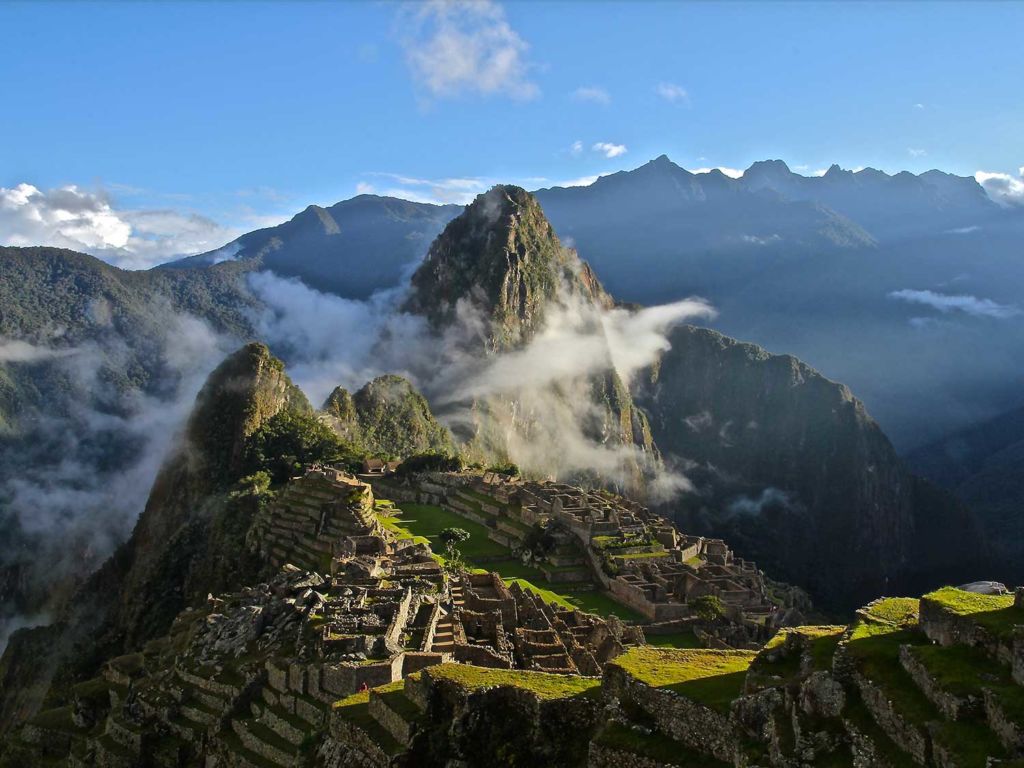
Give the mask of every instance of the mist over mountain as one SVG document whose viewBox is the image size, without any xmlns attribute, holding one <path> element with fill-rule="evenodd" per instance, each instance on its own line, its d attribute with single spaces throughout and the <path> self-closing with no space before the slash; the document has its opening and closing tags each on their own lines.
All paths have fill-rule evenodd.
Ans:
<svg viewBox="0 0 1024 768">
<path fill-rule="evenodd" d="M 633 170 L 602 177 L 589 186 L 537 190 L 537 198 L 560 238 L 583 253 L 610 293 L 620 300 L 654 305 L 697 294 L 719 309 L 712 326 L 780 353 L 792 353 L 855 390 L 902 452 L 1019 405 L 1016 352 L 1024 341 L 1024 266 L 1017 255 L 1024 235 L 1024 212 L 995 204 L 975 179 L 936 171 L 890 175 L 870 168 L 852 171 L 833 166 L 819 176 L 800 176 L 779 160 L 756 162 L 737 179 L 719 172 L 691 173 L 663 155 Z M 282 226 L 248 234 L 224 249 L 175 264 L 194 267 L 227 256 L 283 276 L 297 276 L 315 290 L 364 299 L 374 290 L 399 287 L 424 255 L 428 241 L 461 209 L 362 195 L 329 208 L 310 208 Z M 969 367 L 955 362 L 970 355 Z"/>
<path fill-rule="evenodd" d="M 319 211 L 310 208 L 280 230 L 263 231 L 239 239 L 243 247 L 229 259 L 208 255 L 178 265 L 135 274 L 114 269 L 88 256 L 53 249 L 5 249 L 1 263 L 9 276 L 2 329 L 6 357 L 2 361 L 4 449 L 11 458 L 1 479 L 15 544 L 6 552 L 3 582 L 7 619 L 43 610 L 67 592 L 54 589 L 54 579 L 87 570 L 122 541 L 141 508 L 149 478 L 172 445 L 186 404 L 224 349 L 251 338 L 263 339 L 288 365 L 293 378 L 316 403 L 339 387 L 357 393 L 373 378 L 398 373 L 420 392 L 465 450 L 480 459 L 517 462 L 528 472 L 588 478 L 671 502 L 698 485 L 699 524 L 711 532 L 726 531 L 762 559 L 761 522 L 728 512 L 760 501 L 787 498 L 814 517 L 837 505 L 853 526 L 859 490 L 833 500 L 806 485 L 811 476 L 836 487 L 885 465 L 889 489 L 864 501 L 893 533 L 873 540 L 868 559 L 895 557 L 884 576 L 896 581 L 925 571 L 935 552 L 922 543 L 920 502 L 884 436 L 858 457 L 822 470 L 813 451 L 794 454 L 784 465 L 756 469 L 775 454 L 772 443 L 752 443 L 762 453 L 730 462 L 737 452 L 679 442 L 676 409 L 699 420 L 704 410 L 732 420 L 712 389 L 686 394 L 675 383 L 686 381 L 685 359 L 655 396 L 638 388 L 665 353 L 663 365 L 674 365 L 670 330 L 687 319 L 749 327 L 749 338 L 799 338 L 827 361 L 841 360 L 869 382 L 868 394 L 934 429 L 947 421 L 986 415 L 995 402 L 1012 406 L 1017 392 L 991 369 L 1011 366 L 1019 319 L 1011 282 L 991 298 L 942 291 L 917 280 L 921 270 L 962 265 L 962 243 L 1013 241 L 1016 220 L 997 216 L 987 228 L 914 240 L 902 261 L 888 258 L 886 242 L 817 201 L 784 201 L 774 189 L 749 190 L 722 174 L 689 174 L 663 158 L 587 188 L 538 193 L 498 186 L 445 226 L 449 210 L 373 197 L 357 197 L 358 206 L 369 206 L 385 230 L 367 224 L 361 235 L 383 248 L 400 239 L 407 255 L 390 262 L 391 276 L 362 269 L 371 260 L 361 258 L 358 243 L 331 233 L 356 219 L 351 202 Z M 597 219 L 613 220 L 615 199 L 623 198 L 623 221 L 640 222 L 645 206 L 627 200 L 641 181 L 660 214 L 641 221 L 630 276 L 647 275 L 652 294 L 675 280 L 714 300 L 717 317 L 708 303 L 675 296 L 675 302 L 641 309 L 618 304 L 619 295 L 564 243 L 540 203 L 546 193 L 572 200 L 553 203 L 582 220 L 591 205 Z M 748 211 L 747 224 L 767 227 L 780 210 L 789 211 L 792 237 L 818 244 L 785 256 L 783 246 L 745 242 L 739 248 L 774 255 L 731 260 L 718 273 L 642 262 L 658 251 L 643 242 L 687 206 Z M 817 563 L 782 547 L 766 556 L 797 582 L 817 572 Z M 917 203 L 988 209 L 962 188 L 957 195 L 917 184 Z M 841 601 L 878 586 L 851 565 L 827 591 Z M 960 285 L 1015 267 L 1008 257 L 977 258 Z M 306 255 L 336 281 L 358 286 L 341 296 L 303 269 Z M 929 503 L 948 511 L 977 552 L 969 519 L 940 494 Z M 589 242 L 599 261 L 628 246 L 611 235 Z M 420 263 L 413 242 L 431 225 L 443 230 Z M 946 383 L 914 394 L 915 410 L 905 408 L 908 387 L 924 375 Z M 879 428 L 869 419 L 835 444 L 854 446 Z M 29 565 L 51 550 L 59 565 L 39 574 Z M 735 365 L 706 350 L 691 351 L 704 365 Z M 973 347 L 972 366 L 959 366 L 949 349 Z M 587 228 L 579 223 L 567 239 L 583 247 Z M 112 506 L 104 490 L 130 484 L 135 493 L 118 493 Z M 404 274 L 408 281 L 355 298 Z M 803 534 L 826 538 L 833 529 L 811 526 Z M 699 227 L 699 212 L 679 218 L 687 227 Z M 74 361 L 95 360 L 83 379 Z M 443 446 L 437 434 L 413 445 Z M 78 530 L 89 532 L 84 543 L 69 545 Z M 727 468 L 735 483 L 707 467 Z"/>
<path fill-rule="evenodd" d="M 454 205 L 439 206 L 371 195 L 361 195 L 326 208 L 312 205 L 283 224 L 248 233 L 218 249 L 164 265 L 163 269 L 189 269 L 237 259 L 253 270 L 266 269 L 285 277 L 296 277 L 313 287 L 345 297 L 365 299 L 375 291 L 400 285 L 446 222 L 458 214 L 462 207 Z"/>
</svg>

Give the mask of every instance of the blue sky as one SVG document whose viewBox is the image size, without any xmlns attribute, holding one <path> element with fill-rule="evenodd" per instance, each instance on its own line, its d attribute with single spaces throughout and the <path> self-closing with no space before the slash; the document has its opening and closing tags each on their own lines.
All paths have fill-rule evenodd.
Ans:
<svg viewBox="0 0 1024 768">
<path fill-rule="evenodd" d="M 838 163 L 844 167 L 1001 173 L 1016 184 L 1024 161 L 1020 42 L 1024 26 L 1024 4 L 813 3 L 477 3 L 417 5 L 405 3 L 67 3 L 0 4 L 0 110 L 0 186 L 12 201 L 19 184 L 46 191 L 74 185 L 78 195 L 96 195 L 134 232 L 162 242 L 137 263 L 280 219 L 313 202 L 328 204 L 365 190 L 429 200 L 461 201 L 494 181 L 514 181 L 533 187 L 573 181 L 640 164 L 663 152 L 688 169 L 717 166 L 741 169 L 758 159 L 779 157 L 804 174 Z M 138 218 L 153 210 L 193 217 L 194 238 L 167 235 L 174 219 Z"/>
</svg>

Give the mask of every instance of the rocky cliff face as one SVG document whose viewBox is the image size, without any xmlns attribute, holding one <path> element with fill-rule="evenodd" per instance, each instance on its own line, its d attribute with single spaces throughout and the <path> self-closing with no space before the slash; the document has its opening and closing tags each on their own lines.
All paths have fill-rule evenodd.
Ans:
<svg viewBox="0 0 1024 768">
<path fill-rule="evenodd" d="M 237 584 L 260 566 L 245 555 L 244 537 L 259 502 L 254 494 L 232 489 L 244 471 L 246 440 L 273 417 L 286 410 L 312 411 L 304 396 L 290 382 L 282 365 L 263 344 L 250 344 L 227 358 L 211 375 L 200 393 L 180 444 L 159 473 L 146 506 L 129 540 L 77 591 L 68 608 L 51 627 L 19 631 L 12 636 L 3 667 L 5 682 L 0 700 L 0 723 L 11 723 L 19 715 L 37 709 L 46 690 L 95 667 L 100 660 L 137 646 L 166 630 L 174 616 L 191 601 Z"/>
<path fill-rule="evenodd" d="M 587 305 L 610 307 L 612 302 L 590 269 L 572 250 L 562 246 L 535 198 L 520 187 L 498 185 L 469 204 L 464 213 L 450 223 L 431 246 L 425 261 L 412 277 L 412 289 L 405 308 L 428 318 L 437 328 L 453 323 L 459 302 L 482 311 L 487 325 L 486 340 L 491 350 L 509 349 L 529 340 L 541 328 L 552 305 L 578 299 Z"/>
<path fill-rule="evenodd" d="M 1017 408 L 968 429 L 958 431 L 907 455 L 908 465 L 923 477 L 954 493 L 978 515 L 1001 561 L 992 576 L 1012 582 L 1024 580 L 1024 455 L 1024 408 Z"/>
<path fill-rule="evenodd" d="M 342 438 L 378 455 L 403 459 L 415 454 L 431 452 L 450 454 L 455 452 L 453 441 L 447 429 L 436 420 L 427 401 L 406 378 L 395 375 L 384 375 L 371 380 L 353 395 L 343 388 L 337 387 L 328 398 L 323 409 L 331 424 Z"/>
<path fill-rule="evenodd" d="M 463 353 L 480 359 L 523 350 L 558 316 L 558 323 L 570 323 L 601 335 L 601 312 L 615 305 L 587 264 L 560 242 L 534 196 L 515 186 L 498 186 L 479 197 L 443 231 L 432 246 L 425 261 L 413 276 L 406 310 L 426 317 L 437 332 L 458 339 Z M 641 491 L 644 465 L 658 460 L 644 415 L 635 407 L 606 347 L 604 370 L 592 375 L 566 376 L 542 385 L 522 385 L 510 380 L 507 392 L 476 398 L 472 406 L 473 424 L 467 436 L 470 450 L 489 460 L 520 460 L 541 455 L 545 447 L 564 445 L 564 434 L 581 431 L 585 440 L 599 446 L 627 449 L 618 469 L 604 473 L 626 487 Z M 541 462 L 545 472 L 557 472 L 558 456 Z"/>
<path fill-rule="evenodd" d="M 682 325 L 670 335 L 672 348 L 648 375 L 636 395 L 650 416 L 653 435 L 667 458 L 695 462 L 688 472 L 701 488 L 701 493 L 682 501 L 681 528 L 720 532 L 773 573 L 803 585 L 824 602 L 844 606 L 895 587 L 906 587 L 939 571 L 946 580 L 969 575 L 984 550 L 974 519 L 961 504 L 907 472 L 884 434 L 847 387 L 829 380 L 794 357 L 772 354 L 706 329 Z M 937 541 L 940 530 L 954 546 Z"/>
</svg>

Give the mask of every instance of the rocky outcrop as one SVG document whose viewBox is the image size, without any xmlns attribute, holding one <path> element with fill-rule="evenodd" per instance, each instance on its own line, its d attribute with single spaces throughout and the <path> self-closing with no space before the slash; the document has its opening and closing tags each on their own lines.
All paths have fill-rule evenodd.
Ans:
<svg viewBox="0 0 1024 768">
<path fill-rule="evenodd" d="M 559 241 L 534 196 L 515 186 L 497 186 L 479 197 L 439 235 L 413 279 L 405 310 L 425 316 L 433 328 L 460 350 L 459 359 L 483 361 L 494 355 L 522 350 L 556 318 L 562 330 L 569 323 L 582 334 L 605 338 L 600 314 L 614 305 L 588 265 Z M 591 374 L 567 374 L 537 385 L 514 375 L 503 392 L 476 397 L 471 404 L 473 421 L 463 436 L 472 453 L 490 461 L 516 461 L 542 472 L 559 474 L 568 443 L 566 433 L 580 434 L 581 441 L 611 449 L 625 448 L 621 460 L 613 458 L 607 463 L 621 465 L 596 480 L 603 483 L 611 481 L 641 492 L 643 470 L 659 461 L 645 416 L 636 406 L 612 359 L 610 348 L 598 352 L 604 364 L 590 365 Z"/>
<path fill-rule="evenodd" d="M 706 329 L 683 325 L 670 333 L 671 350 L 646 375 L 634 395 L 650 416 L 654 439 L 667 457 L 690 466 L 689 476 L 701 485 L 702 494 L 683 500 L 678 519 L 684 530 L 707 531 L 731 540 L 741 554 L 757 559 L 772 573 L 808 589 L 823 602 L 848 607 L 897 585 L 911 587 L 940 571 L 947 580 L 966 575 L 985 551 L 974 517 L 956 500 L 907 472 L 887 438 L 848 388 L 830 380 L 792 356 L 773 354 Z"/>
<path fill-rule="evenodd" d="M 500 185 L 477 197 L 464 213 L 450 223 L 432 245 L 424 262 L 412 277 L 410 294 L 405 306 L 408 311 L 425 316 L 437 327 L 449 326 L 456 318 L 456 309 L 461 301 L 483 313 L 485 342 L 491 351 L 513 348 L 529 340 L 540 329 L 553 305 L 579 299 L 586 305 L 611 306 L 612 302 L 589 267 L 571 250 L 561 244 L 535 198 L 520 187 Z"/>
<path fill-rule="evenodd" d="M 353 395 L 343 388 L 337 387 L 328 398 L 323 409 L 331 424 L 341 437 L 372 453 L 390 458 L 403 459 L 419 453 L 437 453 L 450 454 L 455 452 L 453 441 L 447 429 L 436 420 L 427 401 L 406 378 L 392 374 L 378 377 L 367 383 Z"/>
</svg>

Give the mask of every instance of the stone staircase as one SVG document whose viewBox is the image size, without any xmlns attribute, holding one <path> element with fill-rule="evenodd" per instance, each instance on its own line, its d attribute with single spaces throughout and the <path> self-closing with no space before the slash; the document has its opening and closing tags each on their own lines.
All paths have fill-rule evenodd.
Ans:
<svg viewBox="0 0 1024 768">
<path fill-rule="evenodd" d="M 464 606 L 464 593 L 461 581 L 454 576 L 450 581 L 451 603 L 451 611 L 445 611 L 438 620 L 433 637 L 433 641 L 429 650 L 435 653 L 455 653 L 455 631 L 451 613 Z"/>
</svg>

